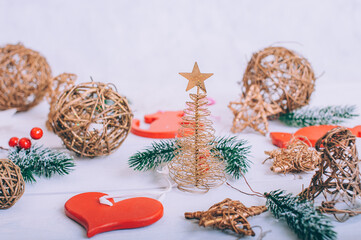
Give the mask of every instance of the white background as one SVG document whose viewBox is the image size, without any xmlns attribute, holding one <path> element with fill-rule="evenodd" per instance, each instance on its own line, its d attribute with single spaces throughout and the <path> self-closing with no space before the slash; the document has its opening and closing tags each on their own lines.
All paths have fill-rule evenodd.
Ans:
<svg viewBox="0 0 361 240">
<path fill-rule="evenodd" d="M 310 61 L 317 76 L 316 89 L 311 99 L 311 105 L 316 106 L 331 104 L 360 104 L 361 10 L 361 1 L 210 1 L 151 1 L 147 0 L 135 1 L 0 1 L 0 45 L 22 42 L 25 46 L 38 51 L 46 57 L 55 75 L 65 72 L 78 74 L 78 82 L 86 82 L 92 77 L 97 81 L 115 83 L 120 93 L 130 98 L 135 116 L 140 119 L 145 114 L 163 110 L 181 110 L 188 97 L 185 89 L 187 81 L 177 73 L 191 71 L 194 63 L 198 61 L 201 72 L 213 72 L 214 76 L 206 81 L 208 95 L 218 102 L 210 108 L 218 135 L 231 135 L 232 114 L 227 107 L 228 102 L 238 98 L 240 90 L 237 84 L 240 80 L 252 53 L 270 45 L 285 46 L 298 52 Z M 13 208 L 0 212 L 0 235 L 2 239 L 59 239 L 72 239 L 85 238 L 85 231 L 63 214 L 63 206 L 66 200 L 77 193 L 88 191 L 100 191 L 108 193 L 125 193 L 136 190 L 163 187 L 164 183 L 155 177 L 155 173 L 137 173 L 127 167 L 128 157 L 151 143 L 152 139 L 145 139 L 130 134 L 128 138 L 118 151 L 109 157 L 90 159 L 76 159 L 77 169 L 68 176 L 49 179 L 41 179 L 35 184 L 28 184 L 25 195 Z M 124 230 L 100 234 L 93 239 L 196 239 L 200 238 L 219 239 L 234 239 L 234 236 L 217 231 L 200 228 L 194 223 L 183 219 L 183 212 L 188 211 L 205 210 L 211 205 L 228 197 L 239 199 L 247 205 L 265 203 L 262 199 L 249 198 L 223 186 L 204 195 L 191 195 L 175 190 L 168 194 L 164 203 L 165 215 L 158 223 L 142 229 Z M 295 193 L 300 192 L 303 183 L 306 187 L 312 174 L 277 176 L 269 170 L 269 165 L 260 164 L 266 157 L 263 152 L 274 148 L 268 139 L 249 129 L 238 136 L 248 140 L 252 146 L 252 168 L 247 177 L 254 188 L 260 191 L 268 191 L 280 188 Z M 49 107 L 44 101 L 32 110 L 17 115 L 10 120 L 1 119 L 0 142 L 4 147 L 11 136 L 26 136 L 33 125 L 43 127 Z M 296 237 L 284 223 L 277 222 L 267 213 L 252 219 L 252 225 L 262 225 L 264 230 L 272 230 L 265 239 L 291 239 Z M 361 217 L 355 217 L 344 223 L 334 223 L 340 239 L 349 239 L 361 233 L 360 227 Z M 61 147 L 61 141 L 52 133 L 46 132 L 42 142 L 49 147 Z M 296 131 L 277 122 L 271 122 L 270 131 Z M 351 127 L 360 123 L 360 118 L 344 123 Z M 242 181 L 235 181 L 235 186 L 246 189 Z"/>
</svg>

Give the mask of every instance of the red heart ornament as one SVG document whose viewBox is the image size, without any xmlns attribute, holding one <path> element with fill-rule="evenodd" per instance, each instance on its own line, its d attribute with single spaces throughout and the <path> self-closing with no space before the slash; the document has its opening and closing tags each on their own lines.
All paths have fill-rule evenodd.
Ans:
<svg viewBox="0 0 361 240">
<path fill-rule="evenodd" d="M 115 203 L 113 199 L 108 200 L 113 203 L 113 206 L 104 205 L 99 202 L 99 198 L 108 194 L 97 192 L 88 192 L 86 193 L 78 194 L 69 199 L 65 204 L 65 212 L 67 216 L 82 225 L 87 231 L 87 236 L 91 237 L 99 233 L 120 229 L 138 228 L 150 225 L 159 220 L 163 215 L 163 205 L 158 201 L 152 198 L 140 197 L 126 199 Z"/>
</svg>

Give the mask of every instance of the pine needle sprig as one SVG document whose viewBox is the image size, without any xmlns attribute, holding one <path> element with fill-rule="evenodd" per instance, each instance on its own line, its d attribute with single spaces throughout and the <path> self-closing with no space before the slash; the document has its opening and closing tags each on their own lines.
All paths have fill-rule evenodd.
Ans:
<svg viewBox="0 0 361 240">
<path fill-rule="evenodd" d="M 130 167 L 136 170 L 140 171 L 144 171 L 154 169 L 163 163 L 170 162 L 175 156 L 174 152 L 180 147 L 176 143 L 176 141 L 172 139 L 173 140 L 162 140 L 159 142 L 153 142 L 151 146 L 142 151 L 139 151 L 135 154 L 130 157 L 128 162 Z"/>
<path fill-rule="evenodd" d="M 251 146 L 245 144 L 249 143 L 245 140 L 239 140 L 235 137 L 218 137 L 210 143 L 214 145 L 214 149 L 218 151 L 224 159 L 226 164 L 226 168 L 225 169 L 226 173 L 232 175 L 235 179 L 239 179 L 242 175 L 239 172 L 246 173 L 250 167 L 251 161 L 247 158 L 249 158 L 250 150 Z"/>
<path fill-rule="evenodd" d="M 236 179 L 237 179 L 241 176 L 240 172 L 245 173 L 247 172 L 251 162 L 248 158 L 249 156 L 251 146 L 246 146 L 247 141 L 243 140 L 239 140 L 235 137 L 218 137 L 209 143 L 214 146 L 214 150 L 219 152 L 222 157 L 225 161 L 226 165 L 225 171 Z M 128 162 L 130 167 L 134 169 L 134 170 L 143 171 L 154 169 L 160 165 L 167 162 L 171 161 L 175 156 L 175 151 L 180 149 L 175 139 L 170 140 L 163 140 L 159 142 L 153 142 L 151 146 L 142 151 L 139 151 L 135 154 L 131 156 Z"/>
<path fill-rule="evenodd" d="M 300 200 L 299 197 L 292 196 L 292 194 L 285 194 L 284 191 L 276 190 L 269 193 L 265 193 L 265 196 L 267 199 L 266 205 L 267 207 L 277 219 L 282 219 L 286 221 L 288 225 L 297 235 L 300 239 L 313 240 L 331 240 L 336 239 L 337 235 L 333 228 L 333 227 L 329 218 L 316 211 L 316 210 L 311 202 L 304 200 Z"/>
<path fill-rule="evenodd" d="M 28 149 L 22 149 L 15 147 L 10 149 L 8 154 L 8 158 L 20 167 L 24 180 L 28 182 L 36 182 L 35 175 L 40 177 L 43 176 L 49 178 L 55 174 L 63 175 L 67 174 L 72 170 L 75 165 L 72 157 L 67 154 L 50 149 L 42 146 L 38 146 L 35 144 Z"/>
<path fill-rule="evenodd" d="M 359 116 L 356 112 L 356 105 L 348 105 L 344 106 L 338 105 L 340 106 L 330 106 L 319 108 L 321 107 L 306 107 L 284 114 L 279 117 L 279 120 L 289 126 L 300 127 L 304 127 L 318 125 L 323 125 L 338 124 L 342 123 L 346 119 L 350 119 Z"/>
</svg>

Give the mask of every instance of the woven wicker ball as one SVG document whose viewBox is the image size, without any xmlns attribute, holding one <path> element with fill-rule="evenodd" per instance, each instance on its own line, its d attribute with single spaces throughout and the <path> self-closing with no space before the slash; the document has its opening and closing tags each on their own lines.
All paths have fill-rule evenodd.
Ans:
<svg viewBox="0 0 361 240">
<path fill-rule="evenodd" d="M 302 195 L 312 200 L 322 193 L 327 201 L 331 201 L 335 203 L 343 201 L 349 203 L 348 205 L 354 204 L 356 197 L 361 197 L 361 187 L 360 183 L 361 177 L 359 163 L 361 162 L 358 156 L 356 144 L 356 137 L 349 129 L 342 127 L 337 127 L 328 132 L 316 142 L 315 149 L 321 153 L 321 161 L 318 166 L 318 169 L 312 178 L 309 188 L 305 189 L 301 195 Z"/>
<path fill-rule="evenodd" d="M 63 141 L 66 147 L 71 150 L 82 156 L 93 157 L 97 156 L 108 155 L 118 148 L 126 138 L 130 130 L 133 115 L 129 107 L 127 99 L 118 94 L 110 85 L 102 83 L 91 82 L 79 84 L 62 93 L 52 109 L 52 117 L 50 123 L 54 131 Z"/>
<path fill-rule="evenodd" d="M 241 83 L 243 86 L 243 91 L 245 95 L 250 89 L 252 85 L 258 85 L 265 102 L 272 104 L 274 103 L 280 106 L 285 113 L 296 109 L 308 104 L 312 93 L 314 90 L 315 81 L 316 79 L 312 68 L 309 62 L 304 58 L 292 51 L 282 47 L 268 47 L 254 54 L 248 64 Z"/>
<path fill-rule="evenodd" d="M 11 161 L 7 159 L 0 159 L 0 209 L 5 209 L 9 208 L 15 204 L 19 198 L 23 195 L 25 188 L 25 184 L 21 173 L 20 168 Z"/>
<path fill-rule="evenodd" d="M 0 110 L 4 110 L 12 108 L 15 108 L 19 111 L 25 111 L 35 106 L 40 102 L 51 87 L 51 69 L 46 60 L 46 59 L 37 52 L 27 48 L 20 44 L 15 45 L 7 45 L 0 49 Z"/>
</svg>

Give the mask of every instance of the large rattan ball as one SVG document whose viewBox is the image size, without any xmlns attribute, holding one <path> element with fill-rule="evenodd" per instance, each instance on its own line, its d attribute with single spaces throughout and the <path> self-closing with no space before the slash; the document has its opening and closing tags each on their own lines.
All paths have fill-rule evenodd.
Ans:
<svg viewBox="0 0 361 240">
<path fill-rule="evenodd" d="M 130 130 L 133 115 L 129 107 L 127 99 L 116 92 L 109 84 L 90 82 L 80 84 L 62 93 L 52 109 L 52 116 L 50 122 L 54 131 L 63 141 L 66 147 L 71 150 L 82 156 L 92 157 L 106 155 L 110 154 L 120 146 L 127 136 Z"/>
<path fill-rule="evenodd" d="M 5 209 L 9 208 L 15 204 L 19 198 L 23 195 L 25 188 L 25 184 L 21 173 L 20 168 L 11 161 L 7 159 L 0 159 L 0 209 Z"/>
<path fill-rule="evenodd" d="M 274 103 L 280 106 L 285 113 L 296 109 L 308 104 L 312 93 L 314 90 L 315 81 L 316 79 L 312 68 L 309 62 L 304 58 L 298 55 L 294 52 L 288 49 L 281 47 L 268 47 L 254 54 L 249 62 L 243 77 L 242 83 L 244 94 L 247 94 L 252 85 L 258 85 L 261 91 L 261 94 L 267 103 Z"/>
<path fill-rule="evenodd" d="M 7 45 L 0 49 L 0 110 L 4 110 L 12 108 L 15 108 L 19 111 L 25 111 L 37 105 L 44 97 L 51 86 L 51 69 L 45 58 L 37 52 L 27 48 L 20 44 L 15 45 Z"/>
</svg>

